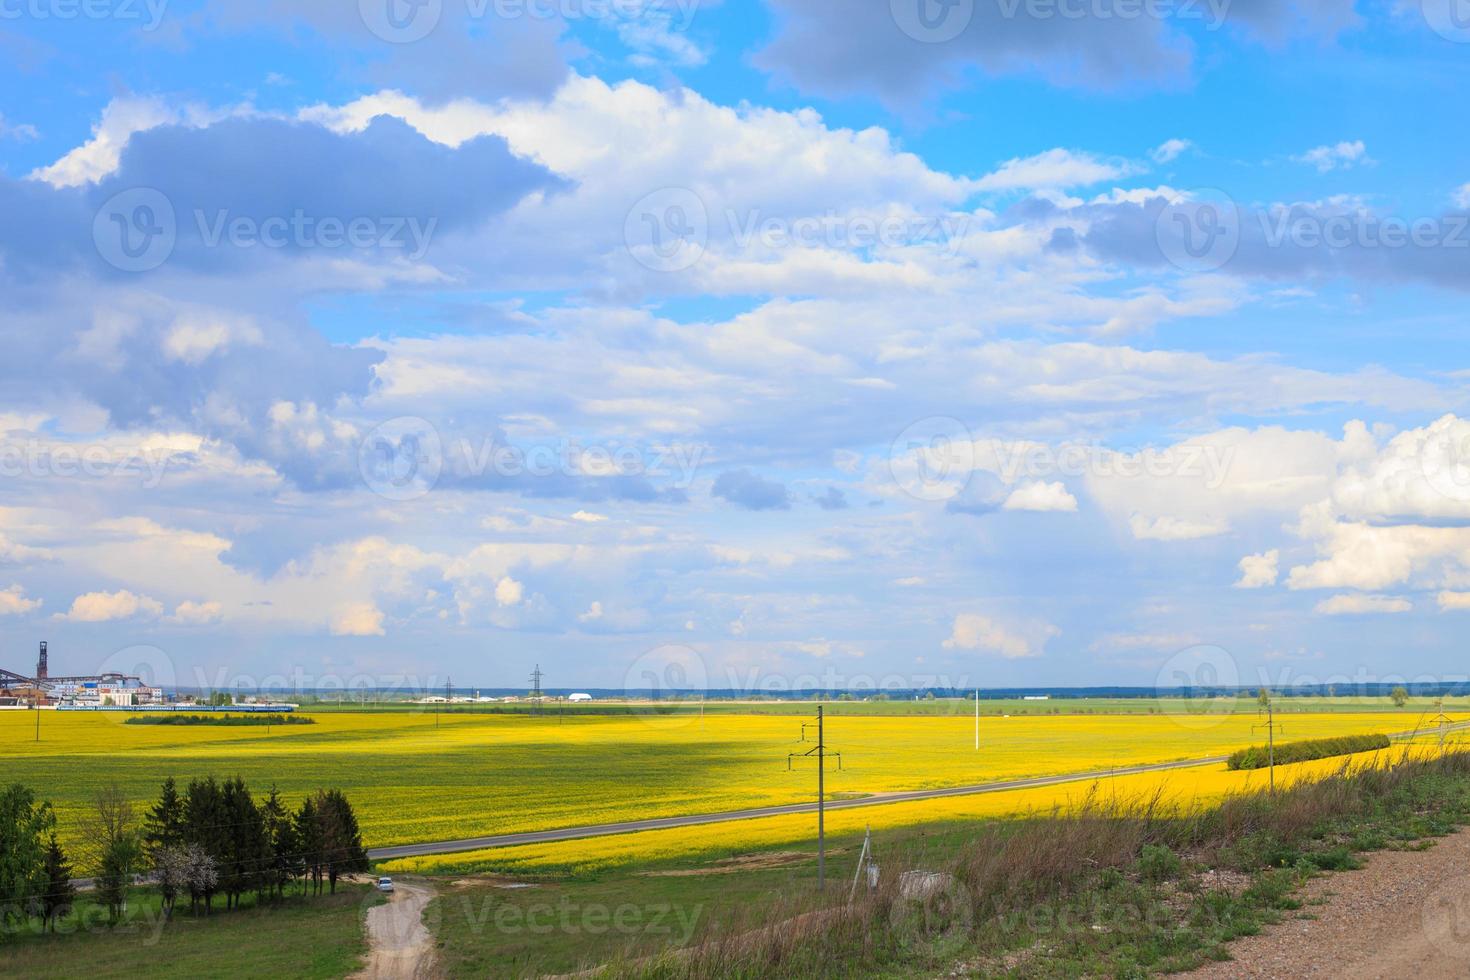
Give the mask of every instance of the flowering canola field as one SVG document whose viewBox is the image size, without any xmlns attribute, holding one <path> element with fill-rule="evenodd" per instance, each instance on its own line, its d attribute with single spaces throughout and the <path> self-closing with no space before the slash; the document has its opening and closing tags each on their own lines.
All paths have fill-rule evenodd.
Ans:
<svg viewBox="0 0 1470 980">
<path fill-rule="evenodd" d="M 630 716 L 435 715 L 395 711 L 312 714 L 317 724 L 283 728 L 125 725 L 123 712 L 41 712 L 41 741 L 35 742 L 35 712 L 0 710 L 0 782 L 25 782 L 56 805 L 64 838 L 74 839 L 78 819 L 99 787 L 115 782 L 140 805 L 152 800 L 164 777 L 240 776 L 259 791 L 276 784 L 291 801 L 322 785 L 342 788 L 355 803 L 369 847 L 807 801 L 816 798 L 813 763 L 800 761 L 788 772 L 787 754 L 806 751 L 799 717 L 737 714 Z M 1254 714 L 1204 716 L 1118 715 L 987 717 L 981 723 L 981 750 L 975 751 L 973 721 L 965 717 L 847 716 L 828 718 L 827 743 L 841 754 L 842 769 L 829 769 L 827 791 L 835 796 L 960 785 L 1225 754 L 1259 739 Z M 1393 732 L 1413 727 L 1418 713 L 1336 712 L 1283 715 L 1283 738 L 1293 740 L 1363 732 Z M 996 805 L 991 796 L 912 805 L 929 815 L 978 813 Z M 841 819 L 868 820 L 866 809 Z M 1164 774 L 1171 785 L 1186 776 Z M 1046 792 L 1076 793 L 1076 786 Z"/>
<path fill-rule="evenodd" d="M 814 815 L 796 814 L 717 824 L 396 860 L 383 863 L 384 871 L 432 874 L 492 871 L 509 874 L 601 872 L 654 862 L 773 849 L 792 845 L 812 851 L 815 828 Z M 865 828 L 883 830 L 951 820 L 1005 818 L 1067 810 L 1088 801 L 1146 802 L 1157 798 L 1165 810 L 1184 812 L 1218 802 L 1228 796 L 1267 789 L 1268 775 L 1265 770 L 1229 771 L 1221 764 L 1161 772 L 1127 775 L 1060 785 L 830 811 L 825 820 L 827 833 L 835 838 L 862 833 Z M 1390 749 L 1279 767 L 1275 776 L 1278 789 L 1336 773 L 1346 764 L 1356 767 L 1399 761 L 1405 753 L 1402 745 Z M 1437 753 L 1437 747 L 1420 743 L 1410 750 L 1414 757 L 1427 758 Z"/>
</svg>

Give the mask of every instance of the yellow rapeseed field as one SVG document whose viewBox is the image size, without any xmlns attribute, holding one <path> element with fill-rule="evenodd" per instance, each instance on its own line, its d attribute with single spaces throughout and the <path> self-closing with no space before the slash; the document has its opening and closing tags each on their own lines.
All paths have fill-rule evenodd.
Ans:
<svg viewBox="0 0 1470 980">
<path fill-rule="evenodd" d="M 762 715 L 599 716 L 435 715 L 398 711 L 313 713 L 316 724 L 284 728 L 124 725 L 124 713 L 42 712 L 40 743 L 34 742 L 34 712 L 0 710 L 0 780 L 26 783 L 57 806 L 64 838 L 74 836 L 78 818 L 99 787 L 114 781 L 141 805 L 153 799 L 164 776 L 241 776 L 258 791 L 276 784 L 291 801 L 319 786 L 340 787 L 355 801 L 369 846 L 601 823 L 652 816 L 719 811 L 815 799 L 815 782 L 810 762 L 787 771 L 787 754 L 812 747 L 800 741 L 801 717 Z M 842 754 L 842 769 L 829 772 L 829 794 L 857 794 L 957 785 L 1223 754 L 1257 740 L 1254 714 L 1177 718 L 1165 715 L 1118 715 L 991 717 L 982 721 L 982 748 L 974 750 L 972 720 L 962 717 L 848 716 L 828 720 L 828 745 Z M 1282 737 L 1294 740 L 1346 733 L 1398 731 L 1412 726 L 1417 715 L 1389 712 L 1291 714 Z"/>
<path fill-rule="evenodd" d="M 385 871 L 434 874 L 491 871 L 510 874 L 587 873 L 670 860 L 733 854 L 792 846 L 813 850 L 815 815 L 799 814 L 690 827 L 396 860 L 382 864 Z M 865 827 L 882 830 L 953 820 L 1010 818 L 1065 811 L 1083 803 L 1158 801 L 1166 811 L 1186 812 L 1233 795 L 1266 789 L 1269 777 L 1265 770 L 1229 771 L 1221 764 L 1160 772 L 1112 777 L 1052 786 L 829 811 L 826 817 L 827 832 L 834 837 L 861 833 Z M 1275 776 L 1278 788 L 1336 773 L 1346 764 L 1356 767 L 1401 760 L 1405 756 L 1403 745 L 1391 749 L 1279 767 Z M 1421 743 L 1409 751 L 1417 758 L 1431 757 L 1438 749 Z"/>
</svg>

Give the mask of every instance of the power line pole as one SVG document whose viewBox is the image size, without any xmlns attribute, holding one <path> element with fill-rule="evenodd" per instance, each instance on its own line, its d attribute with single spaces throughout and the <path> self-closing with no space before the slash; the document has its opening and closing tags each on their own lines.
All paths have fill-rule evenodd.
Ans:
<svg viewBox="0 0 1470 980">
<path fill-rule="evenodd" d="M 1274 770 L 1274 735 L 1278 726 L 1274 721 L 1274 705 L 1268 693 L 1263 690 L 1260 699 L 1262 707 L 1265 711 L 1268 719 L 1264 726 L 1268 733 L 1268 753 L 1269 787 L 1271 794 L 1275 793 Z M 1253 726 L 1253 730 L 1263 726 Z"/>
<path fill-rule="evenodd" d="M 974 731 L 975 749 L 978 753 L 980 746 L 980 693 L 978 689 L 975 692 L 975 716 Z"/>
<path fill-rule="evenodd" d="M 531 679 L 533 686 L 531 694 L 532 704 L 531 713 L 534 715 L 539 714 L 539 709 L 541 698 L 541 680 L 544 675 L 539 668 L 539 664 L 537 664 L 531 675 Z"/>
<path fill-rule="evenodd" d="M 804 753 L 788 753 L 788 770 L 792 769 L 793 759 L 815 756 L 817 760 L 818 782 L 818 861 L 819 889 L 825 889 L 825 796 L 824 782 L 826 753 L 824 737 L 824 713 L 823 708 L 820 704 L 817 708 L 817 745 Z M 832 753 L 837 758 L 839 771 L 841 768 L 841 752 Z M 804 742 L 806 725 L 804 723 L 802 737 Z"/>
</svg>

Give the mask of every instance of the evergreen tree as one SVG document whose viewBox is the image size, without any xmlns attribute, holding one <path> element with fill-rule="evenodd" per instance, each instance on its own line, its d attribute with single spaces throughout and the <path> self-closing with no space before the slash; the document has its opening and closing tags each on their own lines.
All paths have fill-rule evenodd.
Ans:
<svg viewBox="0 0 1470 980">
<path fill-rule="evenodd" d="M 369 870 L 370 864 L 362 842 L 358 821 L 349 801 L 339 790 L 335 789 L 317 793 L 317 807 L 323 835 L 322 855 L 325 872 L 333 895 L 339 877 L 344 874 Z"/>
<path fill-rule="evenodd" d="M 40 901 L 43 927 L 54 932 L 56 920 L 70 911 L 75 895 L 75 888 L 72 882 L 73 870 L 58 843 L 56 835 L 51 833 L 43 863 L 46 885 Z"/>
<path fill-rule="evenodd" d="M 213 863 L 215 874 L 200 879 L 204 884 L 196 891 L 191 891 L 191 906 L 203 898 L 206 916 L 212 911 L 212 900 L 220 884 L 222 863 L 229 850 L 228 833 L 228 819 L 220 786 L 212 777 L 192 780 L 186 790 L 184 800 L 184 833 L 186 842 L 194 846 Z"/>
<path fill-rule="evenodd" d="M 179 848 L 185 843 L 184 824 L 184 804 L 177 791 L 175 779 L 171 776 L 164 781 L 159 800 L 149 811 L 144 821 L 144 841 L 150 853 L 165 848 Z"/>
<path fill-rule="evenodd" d="M 300 865 L 299 848 L 294 821 L 281 798 L 278 790 L 273 786 L 259 807 L 265 833 L 267 849 L 270 858 L 268 872 L 261 884 L 264 892 L 273 898 L 279 899 L 284 896 L 285 888 L 298 873 Z"/>
<path fill-rule="evenodd" d="M 303 893 L 310 887 L 315 893 L 320 893 L 322 874 L 324 834 L 316 797 L 308 797 L 303 802 L 294 819 L 294 832 L 304 878 Z"/>
</svg>

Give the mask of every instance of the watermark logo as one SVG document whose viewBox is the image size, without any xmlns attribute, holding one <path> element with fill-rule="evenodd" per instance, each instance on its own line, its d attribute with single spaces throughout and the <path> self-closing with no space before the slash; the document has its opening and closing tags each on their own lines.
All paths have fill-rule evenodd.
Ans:
<svg viewBox="0 0 1470 980">
<path fill-rule="evenodd" d="M 1239 666 L 1235 658 L 1224 648 L 1214 645 L 1197 644 L 1187 647 L 1175 653 L 1160 667 L 1155 680 L 1155 696 L 1161 700 L 1163 711 L 1183 727 L 1201 729 L 1215 727 L 1235 712 L 1235 690 L 1240 684 Z"/>
<path fill-rule="evenodd" d="M 443 447 L 437 430 L 426 420 L 410 415 L 387 420 L 370 430 L 358 445 L 358 468 L 364 483 L 375 493 L 388 499 L 401 502 L 416 499 L 429 493 L 437 483 L 443 466 Z"/>
<path fill-rule="evenodd" d="M 1421 468 L 1429 485 L 1449 500 L 1462 504 L 1470 504 L 1470 427 L 1465 427 L 1455 419 L 1446 425 L 1435 424 L 1426 436 L 1418 454 Z"/>
<path fill-rule="evenodd" d="M 975 902 L 968 889 L 951 874 L 939 872 L 909 871 L 900 875 L 890 912 L 890 924 L 906 948 L 919 950 L 932 955 L 940 955 L 953 952 L 967 940 L 975 926 L 976 918 Z"/>
<path fill-rule="evenodd" d="M 889 0 L 890 12 L 895 23 L 905 35 L 922 43 L 944 43 L 957 37 L 970 25 L 975 9 L 975 0 Z"/>
<path fill-rule="evenodd" d="M 1197 273 L 1218 270 L 1231 261 L 1239 247 L 1241 236 L 1241 222 L 1239 208 L 1228 194 L 1215 188 L 1199 188 L 1164 206 L 1155 219 L 1155 238 L 1160 251 L 1170 263 L 1186 272 Z"/>
<path fill-rule="evenodd" d="M 963 491 L 968 484 L 975 465 L 974 437 L 968 428 L 957 419 L 942 416 L 922 419 L 905 428 L 892 443 L 888 460 L 890 472 L 895 482 L 904 492 L 917 499 L 927 501 L 941 501 L 951 499 Z"/>
<path fill-rule="evenodd" d="M 1461 961 L 1470 958 L 1470 878 L 1457 876 L 1434 890 L 1427 896 L 1421 909 L 1421 922 L 1425 937 L 1439 950 Z"/>
<path fill-rule="evenodd" d="M 679 699 L 686 699 L 695 694 L 702 697 L 708 688 L 708 667 L 703 657 L 691 647 L 675 644 L 667 644 L 645 651 L 630 665 L 625 674 L 623 686 L 624 696 L 630 699 L 648 697 L 655 705 Z M 686 723 L 697 720 L 696 713 L 686 711 L 675 712 L 674 717 Z"/>
<path fill-rule="evenodd" d="M 701 259 L 708 245 L 709 227 L 708 212 L 702 199 L 689 188 L 669 187 L 660 189 L 646 195 L 633 205 L 625 219 L 624 232 L 625 244 L 635 260 L 648 269 L 659 272 L 677 272 L 689 269 Z"/>
<path fill-rule="evenodd" d="M 407 44 L 421 40 L 429 35 L 438 24 L 442 15 L 442 0 L 359 0 L 359 11 L 362 21 L 369 31 L 381 40 L 394 44 Z"/>
<path fill-rule="evenodd" d="M 1454 43 L 1470 43 L 1470 0 L 1419 0 L 1420 11 L 1425 21 L 1431 29 L 1442 37 Z"/>
<path fill-rule="evenodd" d="M 143 686 L 171 690 L 176 687 L 177 677 L 175 663 L 161 648 L 149 645 L 133 645 L 118 650 L 105 659 L 97 668 L 97 675 L 115 674 L 138 678 Z"/>
<path fill-rule="evenodd" d="M 170 257 L 177 242 L 177 221 L 172 203 L 164 194 L 154 188 L 140 187 L 119 192 L 104 203 L 95 214 L 92 231 L 94 244 L 102 259 L 121 271 L 138 273 L 156 269 Z"/>
</svg>

